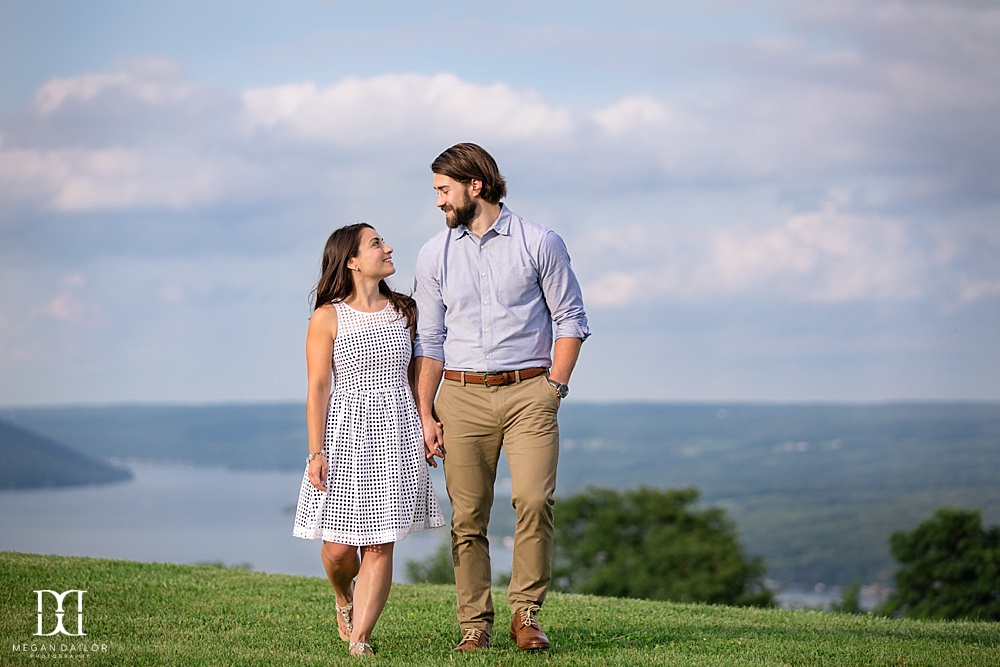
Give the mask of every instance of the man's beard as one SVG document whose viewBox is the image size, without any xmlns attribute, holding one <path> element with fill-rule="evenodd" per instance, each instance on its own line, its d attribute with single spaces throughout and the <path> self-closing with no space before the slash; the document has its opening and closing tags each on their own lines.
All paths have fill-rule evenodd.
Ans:
<svg viewBox="0 0 1000 667">
<path fill-rule="evenodd" d="M 446 223 L 448 227 L 454 229 L 464 225 L 468 225 L 475 219 L 479 212 L 479 206 L 477 202 L 466 198 L 466 203 L 459 207 L 452 207 L 453 216 L 448 216 L 446 210 Z"/>
</svg>

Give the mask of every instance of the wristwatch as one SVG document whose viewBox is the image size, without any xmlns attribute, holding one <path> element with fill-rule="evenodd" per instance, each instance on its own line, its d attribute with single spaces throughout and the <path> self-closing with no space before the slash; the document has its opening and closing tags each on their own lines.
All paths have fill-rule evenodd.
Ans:
<svg viewBox="0 0 1000 667">
<path fill-rule="evenodd" d="M 562 399 L 566 398 L 569 392 L 569 386 L 566 384 L 560 383 L 550 378 L 547 381 L 555 390 L 559 398 Z"/>
</svg>

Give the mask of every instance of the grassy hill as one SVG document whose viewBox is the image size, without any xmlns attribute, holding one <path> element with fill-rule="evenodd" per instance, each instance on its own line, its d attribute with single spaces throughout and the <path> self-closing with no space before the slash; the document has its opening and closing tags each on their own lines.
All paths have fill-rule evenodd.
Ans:
<svg viewBox="0 0 1000 667">
<path fill-rule="evenodd" d="M 0 489 L 32 488 L 100 484 L 131 479 L 131 474 L 128 470 L 111 466 L 98 459 L 79 452 L 55 440 L 0 419 Z"/>
<path fill-rule="evenodd" d="M 185 566 L 0 553 L 0 630 L 5 642 L 0 648 L 0 665 L 32 664 L 35 658 L 57 659 L 87 650 L 87 665 L 174 666 L 248 666 L 357 664 L 337 637 L 332 592 L 324 579 L 265 574 L 207 566 Z M 552 594 L 539 618 L 553 642 L 550 651 L 523 654 L 512 645 L 504 630 L 510 619 L 506 609 L 499 609 L 493 649 L 460 657 L 449 651 L 460 636 L 454 617 L 454 591 L 449 586 L 395 585 L 375 633 L 376 661 L 386 667 L 441 664 L 594 666 L 675 665 L 717 667 L 739 665 L 835 665 L 842 667 L 881 665 L 968 666 L 1000 665 L 1000 624 L 981 622 L 926 622 L 863 616 L 681 604 Z M 37 638 L 37 600 L 34 590 L 85 590 L 83 620 L 86 637 Z M 43 631 L 55 628 L 51 615 L 43 617 Z M 75 631 L 75 616 L 66 625 Z"/>
<path fill-rule="evenodd" d="M 748 552 L 765 558 L 769 577 L 784 583 L 844 585 L 854 582 L 890 584 L 894 565 L 886 544 L 892 531 L 909 530 L 941 506 L 979 508 L 987 525 L 1000 523 L 1000 488 L 995 479 L 1000 466 L 1000 403 L 927 403 L 840 405 L 581 403 L 568 400 L 561 409 L 562 448 L 559 467 L 559 496 L 594 486 L 622 489 L 644 484 L 658 488 L 697 487 L 705 504 L 723 507 L 736 524 Z M 9 410 L 0 415 L 99 457 L 135 457 L 237 467 L 300 470 L 305 447 L 304 408 L 298 404 L 261 405 L 64 407 Z M 491 534 L 511 534 L 514 517 L 499 485 Z M 502 460 L 499 478 L 507 474 Z"/>
</svg>

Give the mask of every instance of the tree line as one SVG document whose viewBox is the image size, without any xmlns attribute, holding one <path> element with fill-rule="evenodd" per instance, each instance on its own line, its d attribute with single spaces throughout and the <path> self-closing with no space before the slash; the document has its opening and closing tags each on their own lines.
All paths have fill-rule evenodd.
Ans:
<svg viewBox="0 0 1000 667">
<path fill-rule="evenodd" d="M 739 543 L 736 527 L 721 508 L 697 507 L 699 492 L 693 488 L 659 490 L 643 486 L 623 492 L 596 487 L 560 500 L 556 506 L 556 538 L 553 562 L 553 589 L 570 593 L 742 606 L 775 606 L 774 594 L 764 586 L 766 566 L 761 558 L 745 553 Z M 898 566 L 893 594 L 872 613 L 924 619 L 1000 620 L 1000 526 L 983 527 L 980 511 L 942 507 L 911 531 L 896 531 L 889 536 L 890 551 Z M 407 574 L 412 582 L 453 583 L 450 548 L 445 543 L 433 559 L 406 563 Z M 846 589 L 841 603 L 832 607 L 833 611 L 861 613 L 857 583 Z"/>
</svg>

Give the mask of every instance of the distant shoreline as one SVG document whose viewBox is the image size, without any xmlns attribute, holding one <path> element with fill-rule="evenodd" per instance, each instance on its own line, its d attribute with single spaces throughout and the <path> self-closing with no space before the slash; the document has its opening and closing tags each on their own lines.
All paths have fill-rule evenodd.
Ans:
<svg viewBox="0 0 1000 667">
<path fill-rule="evenodd" d="M 910 530 L 941 506 L 979 509 L 987 526 L 1000 523 L 1000 490 L 994 476 L 1000 468 L 1000 401 L 888 401 L 879 403 L 643 402 L 585 402 L 567 400 L 560 409 L 561 450 L 556 500 L 594 486 L 622 490 L 643 485 L 655 488 L 697 488 L 701 505 L 720 508 L 735 524 L 746 552 L 764 559 L 770 579 L 831 587 L 856 582 L 890 584 L 895 568 L 887 543 L 893 531 Z M 87 406 L 0 409 L 0 417 L 100 460 L 184 461 L 227 470 L 302 472 L 307 444 L 304 407 L 298 401 L 186 406 L 169 405 Z M 507 496 L 506 461 L 501 456 L 491 533 L 512 534 L 514 518 Z"/>
</svg>

